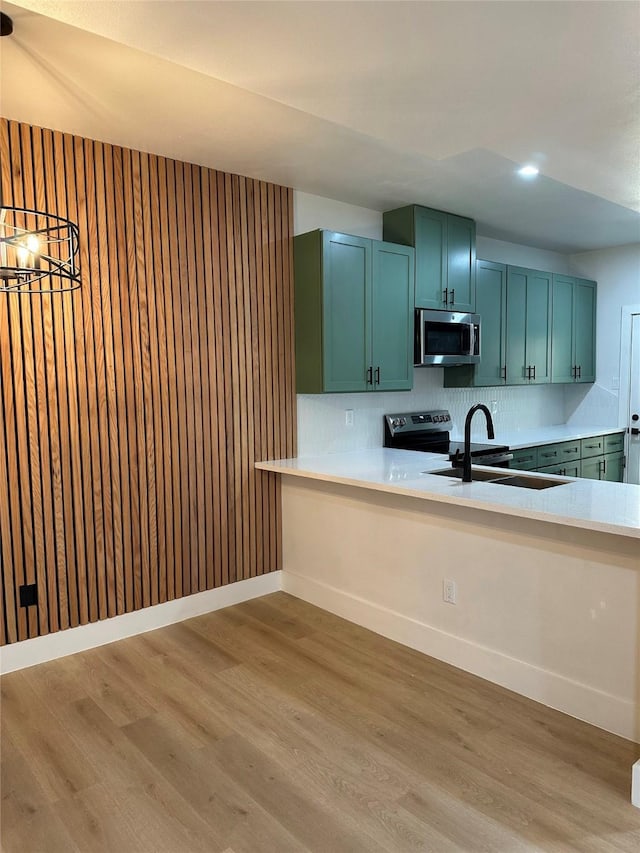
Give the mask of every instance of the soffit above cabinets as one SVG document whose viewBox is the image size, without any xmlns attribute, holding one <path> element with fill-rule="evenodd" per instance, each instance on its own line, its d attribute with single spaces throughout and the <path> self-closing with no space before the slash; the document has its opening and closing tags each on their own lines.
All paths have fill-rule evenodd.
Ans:
<svg viewBox="0 0 640 853">
<path fill-rule="evenodd" d="M 640 6 L 633 3 L 371 2 L 161 2 L 24 0 L 2 6 L 14 19 L 15 34 L 1 42 L 2 112 L 6 116 L 289 185 L 295 188 L 379 210 L 416 202 L 476 218 L 480 234 L 570 253 L 640 240 L 640 62 L 636 48 L 640 34 Z M 537 161 L 542 175 L 526 183 L 514 173 L 518 164 Z"/>
</svg>

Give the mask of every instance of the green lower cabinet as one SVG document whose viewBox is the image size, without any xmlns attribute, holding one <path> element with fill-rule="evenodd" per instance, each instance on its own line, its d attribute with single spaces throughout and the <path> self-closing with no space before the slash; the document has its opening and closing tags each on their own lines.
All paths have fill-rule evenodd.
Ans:
<svg viewBox="0 0 640 853">
<path fill-rule="evenodd" d="M 620 482 L 624 482 L 624 432 L 612 434 L 524 448 L 513 451 L 513 458 L 509 464 L 510 468 L 572 477 Z"/>
<path fill-rule="evenodd" d="M 532 447 L 528 448 L 524 448 L 513 451 L 513 457 L 509 464 L 509 468 L 519 470 L 536 470 L 538 467 L 538 447 Z"/>
<path fill-rule="evenodd" d="M 604 474 L 603 479 L 610 482 L 624 482 L 624 476 L 625 458 L 622 452 L 605 454 L 603 458 L 604 462 Z"/>
<path fill-rule="evenodd" d="M 580 461 L 575 462 L 559 463 L 557 464 L 538 468 L 536 472 L 540 473 L 552 474 L 580 478 Z"/>
<path fill-rule="evenodd" d="M 595 436 L 590 438 L 582 439 L 580 443 L 581 447 L 581 458 L 584 459 L 597 456 L 603 456 L 605 449 L 605 436 Z"/>
<path fill-rule="evenodd" d="M 351 392 L 378 390 L 409 390 L 412 386 L 412 346 L 414 249 L 329 231 L 318 230 L 294 237 L 295 322 L 296 336 L 296 389 L 298 393 Z"/>
<path fill-rule="evenodd" d="M 604 454 L 615 453 L 624 453 L 625 433 L 621 432 L 622 433 L 609 434 L 604 436 Z"/>
<path fill-rule="evenodd" d="M 603 465 L 603 456 L 596 456 L 587 459 L 583 459 L 581 463 L 581 476 L 582 478 L 599 480 L 604 478 Z"/>
</svg>

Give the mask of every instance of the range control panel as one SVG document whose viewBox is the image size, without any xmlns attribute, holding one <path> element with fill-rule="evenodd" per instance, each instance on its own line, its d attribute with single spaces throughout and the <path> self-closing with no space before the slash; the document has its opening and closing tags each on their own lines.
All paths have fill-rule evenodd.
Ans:
<svg viewBox="0 0 640 853">
<path fill-rule="evenodd" d="M 386 422 L 391 435 L 396 435 L 400 433 L 436 431 L 448 431 L 451 426 L 451 418 L 450 413 L 446 410 L 439 410 L 435 411 L 385 415 Z"/>
</svg>

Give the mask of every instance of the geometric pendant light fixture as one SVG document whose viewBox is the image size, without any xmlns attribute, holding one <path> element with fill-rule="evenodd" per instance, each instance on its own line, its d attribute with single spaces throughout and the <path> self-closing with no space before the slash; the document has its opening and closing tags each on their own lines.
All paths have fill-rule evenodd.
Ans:
<svg viewBox="0 0 640 853">
<path fill-rule="evenodd" d="M 81 280 L 78 262 L 79 250 L 79 231 L 77 225 L 66 219 L 49 213 L 14 207 L 0 207 L 0 292 L 17 293 L 36 295 L 73 291 L 80 287 Z"/>
</svg>

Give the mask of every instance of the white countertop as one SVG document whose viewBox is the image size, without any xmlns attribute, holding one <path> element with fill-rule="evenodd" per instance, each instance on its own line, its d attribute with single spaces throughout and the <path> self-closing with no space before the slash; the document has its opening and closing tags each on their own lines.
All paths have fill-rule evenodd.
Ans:
<svg viewBox="0 0 640 853">
<path fill-rule="evenodd" d="M 616 427 L 579 427 L 568 425 L 558 425 L 519 430 L 496 430 L 496 437 L 493 441 L 486 438 L 486 431 L 483 418 L 479 415 L 477 419 L 480 429 L 474 422 L 472 440 L 495 445 L 506 445 L 513 450 L 556 442 L 573 440 L 623 432 L 624 428 Z M 455 442 L 464 440 L 464 434 L 455 433 L 450 436 Z"/>
<path fill-rule="evenodd" d="M 261 470 L 348 485 L 463 506 L 640 539 L 640 486 L 573 478 L 544 476 L 554 479 L 571 481 L 558 487 L 536 490 L 507 486 L 484 482 L 463 483 L 453 478 L 433 475 L 428 473 L 450 467 L 446 456 L 409 451 L 381 448 L 375 449 L 255 463 Z M 492 468 L 496 475 L 515 473 Z"/>
</svg>

